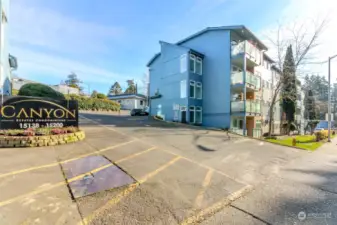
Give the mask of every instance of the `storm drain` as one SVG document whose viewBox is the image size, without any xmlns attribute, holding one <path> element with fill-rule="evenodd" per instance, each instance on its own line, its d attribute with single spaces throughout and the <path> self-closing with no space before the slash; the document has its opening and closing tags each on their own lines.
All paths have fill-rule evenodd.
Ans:
<svg viewBox="0 0 337 225">
<path fill-rule="evenodd" d="M 87 156 L 89 157 L 82 158 L 62 164 L 62 168 L 66 179 L 68 181 L 74 178 L 73 181 L 68 182 L 68 185 L 73 196 L 75 198 L 83 197 L 89 195 L 99 192 L 123 186 L 134 183 L 135 180 L 118 167 L 105 158 L 101 156 Z M 75 178 L 78 176 L 87 173 L 91 174 L 87 175 L 78 179 Z"/>
</svg>

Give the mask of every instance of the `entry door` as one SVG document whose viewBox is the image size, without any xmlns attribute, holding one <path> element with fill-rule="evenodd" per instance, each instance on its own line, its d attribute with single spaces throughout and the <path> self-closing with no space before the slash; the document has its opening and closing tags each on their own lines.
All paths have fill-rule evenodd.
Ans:
<svg viewBox="0 0 337 225">
<path fill-rule="evenodd" d="M 181 111 L 181 121 L 182 123 L 186 123 L 186 111 Z"/>
</svg>

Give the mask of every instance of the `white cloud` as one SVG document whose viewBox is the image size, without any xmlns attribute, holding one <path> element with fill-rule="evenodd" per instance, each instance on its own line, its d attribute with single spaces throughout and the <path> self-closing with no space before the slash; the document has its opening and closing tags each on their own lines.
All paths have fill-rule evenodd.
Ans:
<svg viewBox="0 0 337 225">
<path fill-rule="evenodd" d="M 75 18 L 70 15 L 65 15 L 53 9 L 44 7 L 40 4 L 38 0 L 12 0 L 10 5 L 9 24 L 9 29 L 10 53 L 17 57 L 19 66 L 17 74 L 25 78 L 39 80 L 38 74 L 40 75 L 63 79 L 72 71 L 76 72 L 83 81 L 88 83 L 92 82 L 105 84 L 117 81 L 123 81 L 129 78 L 122 75 L 91 64 L 81 60 L 93 55 L 100 56 L 100 53 L 105 53 L 112 50 L 106 46 L 110 40 L 118 41 L 123 37 L 124 31 L 122 28 L 102 25 L 88 21 L 83 21 Z M 77 56 L 78 60 L 71 59 Z"/>
<path fill-rule="evenodd" d="M 73 53 L 94 52 L 110 50 L 106 48 L 106 42 L 111 39 L 121 38 L 124 32 L 123 28 L 117 27 L 106 26 L 90 22 L 82 21 L 74 18 L 70 16 L 64 15 L 54 10 L 40 6 L 37 2 L 22 0 L 11 1 L 10 10 L 10 39 L 12 44 L 19 43 L 42 47 L 47 49 Z"/>
<path fill-rule="evenodd" d="M 117 80 L 119 81 L 123 81 L 130 78 L 130 77 L 119 74 L 114 73 L 108 70 L 97 67 L 74 60 L 68 59 L 63 57 L 59 57 L 54 55 L 46 54 L 34 51 L 13 47 L 11 52 L 20 59 L 22 59 L 18 61 L 19 65 L 19 76 L 32 79 L 32 77 L 36 78 L 36 74 L 44 74 L 44 76 L 48 76 L 56 78 L 60 80 L 64 80 L 68 74 L 72 71 L 79 75 L 80 79 L 86 82 L 92 82 L 105 84 L 107 83 L 111 83 Z"/>
<path fill-rule="evenodd" d="M 326 61 L 328 57 L 337 54 L 337 47 L 336 43 L 337 37 L 337 15 L 335 12 L 337 11 L 337 2 L 333 0 L 291 0 L 289 4 L 282 12 L 278 23 L 282 24 L 282 26 L 286 28 L 295 24 L 304 24 L 309 33 L 314 27 L 314 22 L 321 21 L 327 18 L 327 23 L 324 30 L 320 36 L 319 41 L 319 46 L 315 48 L 311 55 L 314 57 L 312 61 L 319 62 Z M 306 66 L 303 72 L 304 74 L 309 73 L 309 74 L 313 73 L 322 75 L 327 77 L 328 66 L 326 62 L 325 64 L 311 64 Z M 270 26 L 264 28 L 259 32 L 262 37 L 269 36 L 277 30 L 278 24 L 273 22 Z M 337 58 L 332 64 L 332 82 L 336 82 L 337 74 L 333 74 L 337 71 Z M 266 43 L 270 49 L 268 54 L 275 55 L 275 48 L 266 41 Z M 288 32 L 284 32 L 285 36 Z"/>
</svg>

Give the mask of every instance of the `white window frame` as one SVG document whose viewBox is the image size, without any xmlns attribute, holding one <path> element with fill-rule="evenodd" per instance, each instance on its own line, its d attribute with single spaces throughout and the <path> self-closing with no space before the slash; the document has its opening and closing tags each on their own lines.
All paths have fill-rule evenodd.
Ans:
<svg viewBox="0 0 337 225">
<path fill-rule="evenodd" d="M 203 61 L 201 57 L 196 57 L 195 66 L 195 71 L 196 69 L 197 62 L 198 63 L 200 63 L 200 71 L 196 71 L 196 73 L 200 75 L 204 74 L 203 73 Z"/>
<path fill-rule="evenodd" d="M 196 108 L 195 106 L 195 111 L 194 115 L 195 119 L 196 117 L 196 112 L 200 112 L 200 122 L 197 124 L 202 124 L 202 107 L 201 106 L 197 106 Z M 195 123 L 197 123 L 196 119 L 195 120 L 194 118 Z"/>
<path fill-rule="evenodd" d="M 190 54 L 189 64 L 191 64 L 191 60 L 192 60 L 194 65 L 193 68 L 195 70 L 192 71 L 191 69 L 191 65 L 189 65 L 189 71 L 194 73 L 196 72 L 196 56 L 194 54 Z"/>
<path fill-rule="evenodd" d="M 203 95 L 202 90 L 202 83 L 200 82 L 196 82 L 195 87 L 195 98 L 197 99 L 202 99 L 202 93 Z M 200 98 L 197 96 L 197 88 L 200 88 Z"/>
<path fill-rule="evenodd" d="M 191 80 L 189 84 L 189 90 L 188 88 L 189 92 L 189 96 L 191 98 L 195 98 L 196 96 L 196 82 L 192 80 Z M 190 96 L 191 92 L 190 93 L 191 86 L 193 86 L 194 92 L 194 96 L 192 96 L 194 97 Z"/>
<path fill-rule="evenodd" d="M 190 106 L 189 108 L 189 123 L 193 123 L 194 125 L 195 122 L 195 118 L 196 114 L 195 111 L 196 113 L 195 106 Z M 193 122 L 191 122 L 190 114 L 192 113 L 190 113 L 191 111 L 195 112 L 193 114 Z"/>
<path fill-rule="evenodd" d="M 186 98 L 187 96 L 187 81 L 185 80 L 181 80 L 180 83 L 180 98 Z M 189 96 L 189 93 L 188 94 Z"/>
</svg>

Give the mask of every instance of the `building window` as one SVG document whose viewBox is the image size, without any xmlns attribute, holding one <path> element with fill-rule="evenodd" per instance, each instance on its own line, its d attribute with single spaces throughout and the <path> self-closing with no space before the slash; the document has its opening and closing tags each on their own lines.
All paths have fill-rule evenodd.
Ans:
<svg viewBox="0 0 337 225">
<path fill-rule="evenodd" d="M 140 100 L 140 105 L 143 106 L 143 100 Z"/>
<path fill-rule="evenodd" d="M 233 127 L 236 128 L 237 128 L 238 124 L 237 123 L 237 119 L 234 119 L 233 122 Z"/>
<path fill-rule="evenodd" d="M 202 84 L 199 82 L 197 82 L 196 85 L 196 98 L 198 99 L 202 99 Z"/>
<path fill-rule="evenodd" d="M 190 123 L 195 123 L 195 107 L 194 106 L 190 106 L 189 109 L 189 119 Z"/>
<path fill-rule="evenodd" d="M 197 124 L 201 124 L 202 122 L 202 107 L 196 107 L 195 117 L 195 121 Z"/>
<path fill-rule="evenodd" d="M 243 129 L 243 120 L 239 120 L 239 129 Z"/>
<path fill-rule="evenodd" d="M 187 96 L 187 90 L 185 89 L 187 89 L 186 85 L 187 87 L 186 80 L 182 80 L 180 83 L 180 97 L 182 98 L 186 98 Z"/>
<path fill-rule="evenodd" d="M 255 128 L 260 129 L 261 129 L 261 120 L 257 120 L 256 123 Z"/>
<path fill-rule="evenodd" d="M 195 98 L 195 82 L 194 81 L 190 81 L 190 98 Z"/>
<path fill-rule="evenodd" d="M 190 54 L 190 71 L 194 73 L 195 73 L 196 65 L 196 56 L 192 54 Z"/>
<path fill-rule="evenodd" d="M 183 55 L 181 55 L 180 60 L 180 73 L 182 73 L 186 72 L 187 68 L 187 55 L 185 54 Z"/>
<path fill-rule="evenodd" d="M 196 57 L 196 73 L 200 75 L 202 75 L 202 66 L 203 68 L 202 63 L 202 59 L 200 57 Z"/>
</svg>

